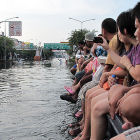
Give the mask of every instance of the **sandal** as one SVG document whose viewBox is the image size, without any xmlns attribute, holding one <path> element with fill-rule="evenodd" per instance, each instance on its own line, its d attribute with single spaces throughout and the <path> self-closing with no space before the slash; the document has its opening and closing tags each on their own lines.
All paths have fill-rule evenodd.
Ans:
<svg viewBox="0 0 140 140">
<path fill-rule="evenodd" d="M 67 126 L 71 128 L 78 126 L 80 126 L 79 122 L 75 122 L 70 124 Z"/>
<path fill-rule="evenodd" d="M 75 117 L 79 118 L 83 116 L 83 114 L 82 110 L 79 110 L 75 115 Z"/>
<path fill-rule="evenodd" d="M 64 87 L 70 94 L 74 94 L 75 93 L 72 89 L 71 87 L 64 86 Z"/>
<path fill-rule="evenodd" d="M 65 100 L 72 103 L 76 103 L 78 101 L 74 99 L 73 99 L 71 95 L 63 94 L 64 95 L 60 95 L 60 98 L 63 100 Z"/>
<path fill-rule="evenodd" d="M 77 136 L 81 131 L 80 127 L 76 127 L 78 128 L 71 129 L 67 132 L 72 136 Z"/>
</svg>

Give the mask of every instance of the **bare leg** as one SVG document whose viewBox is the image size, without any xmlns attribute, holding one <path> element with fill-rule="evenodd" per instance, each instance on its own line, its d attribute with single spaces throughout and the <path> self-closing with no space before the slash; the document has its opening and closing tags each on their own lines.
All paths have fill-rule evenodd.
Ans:
<svg viewBox="0 0 140 140">
<path fill-rule="evenodd" d="M 91 113 L 91 140 L 103 140 L 105 136 L 106 131 L 107 123 L 106 119 L 104 115 L 108 112 L 109 112 L 108 94 L 108 92 L 104 92 L 103 94 L 99 95 L 96 97 L 92 99 L 91 106 L 92 106 Z"/>
<path fill-rule="evenodd" d="M 84 108 L 85 112 L 84 110 L 84 117 L 87 109 L 87 104 L 90 94 L 91 94 L 97 90 L 100 89 L 100 86 L 98 85 L 90 89 L 86 92 L 85 99 L 85 107 L 84 105 L 85 109 Z"/>
<path fill-rule="evenodd" d="M 94 92 L 93 91 L 97 90 L 99 87 L 100 86 L 96 86 L 92 88 L 87 91 L 85 97 L 85 101 L 83 101 L 83 119 L 85 122 L 85 113 L 87 109 L 86 110 L 87 104 L 86 106 L 87 102 L 87 99 L 90 94 Z"/>
<path fill-rule="evenodd" d="M 86 96 L 85 99 L 84 104 L 83 108 L 84 106 L 83 111 L 83 116 L 84 116 L 82 120 L 82 122 L 83 120 L 85 125 L 85 118 L 87 115 L 85 117 L 85 114 L 87 114 L 86 112 L 90 112 L 90 110 L 87 105 L 88 103 L 87 104 L 88 100 L 88 96 L 94 92 L 92 91 L 97 91 L 95 90 L 99 89 L 99 86 L 96 86 L 90 89 L 86 92 Z M 81 136 L 83 133 L 83 131 L 86 135 L 86 132 L 84 132 L 86 129 L 84 126 L 84 130 L 81 132 Z M 78 136 L 73 140 L 79 140 L 80 137 Z M 90 121 L 88 123 L 88 125 L 90 125 Z M 88 114 L 89 117 L 90 117 L 90 114 Z M 88 128 L 89 130 L 91 129 L 89 128 Z M 86 119 L 87 120 L 88 122 L 88 119 Z M 89 106 L 90 106 L 90 105 L 89 104 Z"/>
<path fill-rule="evenodd" d="M 84 117 L 85 111 L 85 107 L 84 109 L 85 105 L 85 101 L 82 100 L 82 102 L 81 100 L 82 104 L 81 108 L 83 112 L 83 116 L 81 121 L 81 125 L 82 123 L 84 126 L 85 115 Z"/>
<path fill-rule="evenodd" d="M 101 95 L 104 91 L 104 89 L 100 88 L 98 89 L 92 93 L 88 96 L 86 104 L 86 109 L 87 107 L 85 114 L 85 123 L 84 128 L 82 132 L 82 136 L 80 140 L 84 140 L 89 139 L 90 135 L 90 123 L 91 109 L 91 102 L 92 98 L 93 98 L 99 95 L 100 93 Z"/>
<path fill-rule="evenodd" d="M 80 82 L 77 83 L 79 84 L 74 85 L 71 87 L 74 94 L 80 87 Z"/>
<path fill-rule="evenodd" d="M 129 121 L 134 123 L 135 124 L 140 124 L 140 118 L 139 120 L 140 116 L 140 103 L 139 105 L 140 99 L 140 93 L 136 93 L 138 94 L 132 94 L 130 95 L 120 104 L 119 109 L 122 115 L 128 119 Z"/>
</svg>

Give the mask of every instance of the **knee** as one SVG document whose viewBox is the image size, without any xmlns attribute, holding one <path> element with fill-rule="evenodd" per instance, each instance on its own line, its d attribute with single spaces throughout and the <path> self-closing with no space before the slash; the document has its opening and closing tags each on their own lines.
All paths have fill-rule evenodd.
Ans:
<svg viewBox="0 0 140 140">
<path fill-rule="evenodd" d="M 93 108 L 97 102 L 96 98 L 93 98 L 91 101 L 91 108 Z"/>
<path fill-rule="evenodd" d="M 98 117 L 103 115 L 104 113 L 104 111 L 102 105 L 95 100 L 97 99 L 92 99 L 91 106 L 92 115 Z"/>
<path fill-rule="evenodd" d="M 127 106 L 127 102 L 123 103 L 122 103 L 119 108 L 119 110 L 124 117 L 126 117 L 130 116 L 130 115 L 132 112 L 131 113 L 128 111 L 132 110 Z M 126 104 L 125 105 L 125 103 L 126 103 Z"/>
<path fill-rule="evenodd" d="M 90 88 L 89 90 L 87 90 L 85 97 L 87 100 L 89 96 L 92 92 L 92 91 Z"/>
<path fill-rule="evenodd" d="M 90 94 L 87 98 L 88 101 L 91 101 L 92 99 L 92 94 Z"/>
<path fill-rule="evenodd" d="M 93 98 L 93 101 L 96 96 L 96 93 L 98 92 L 95 91 L 93 92 L 92 93 L 88 95 L 87 99 L 90 103 Z"/>
<path fill-rule="evenodd" d="M 139 118 L 140 111 L 139 106 L 140 108 L 139 103 L 140 102 L 136 99 L 138 99 L 137 95 L 130 95 L 130 96 L 126 98 L 122 104 L 120 106 L 120 110 L 121 114 L 125 117 L 130 121 L 134 122 L 134 117 L 136 120 L 138 116 Z"/>
</svg>

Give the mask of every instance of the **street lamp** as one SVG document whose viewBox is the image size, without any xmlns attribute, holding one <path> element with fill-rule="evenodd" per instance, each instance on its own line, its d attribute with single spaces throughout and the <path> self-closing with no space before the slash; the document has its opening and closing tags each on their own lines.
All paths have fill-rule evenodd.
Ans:
<svg viewBox="0 0 140 140">
<path fill-rule="evenodd" d="M 94 20 L 96 19 L 90 19 L 82 21 L 77 19 L 71 18 L 68 19 L 74 20 L 81 23 L 81 29 L 82 31 L 82 27 L 83 23 L 89 21 Z"/>
<path fill-rule="evenodd" d="M 6 63 L 6 22 L 11 22 L 9 20 L 15 19 L 16 18 L 20 18 L 18 17 L 11 17 L 13 18 L 9 18 L 4 20 L 0 22 L 0 24 L 4 22 L 5 24 L 5 32 L 4 45 L 5 50 L 4 55 L 4 59 Z"/>
</svg>

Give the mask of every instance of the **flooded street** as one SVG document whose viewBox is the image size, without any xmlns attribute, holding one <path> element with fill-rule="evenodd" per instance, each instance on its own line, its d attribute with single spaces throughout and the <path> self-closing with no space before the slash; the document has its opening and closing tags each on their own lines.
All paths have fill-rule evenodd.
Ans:
<svg viewBox="0 0 140 140">
<path fill-rule="evenodd" d="M 53 59 L 51 65 L 52 63 L 51 67 L 47 67 L 40 62 L 33 63 L 31 64 L 27 63 L 14 66 L 8 69 L 4 69 L 0 70 L 0 140 L 71 140 L 70 136 L 67 133 L 67 124 L 72 122 L 73 117 L 72 116 L 72 112 L 74 105 L 60 99 L 61 94 L 65 93 L 64 85 L 70 85 L 72 82 L 70 77 L 71 77 L 69 70 L 63 61 L 60 65 L 58 59 Z"/>
</svg>

